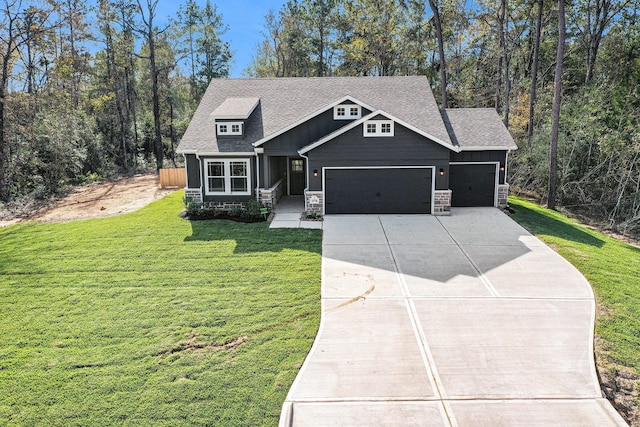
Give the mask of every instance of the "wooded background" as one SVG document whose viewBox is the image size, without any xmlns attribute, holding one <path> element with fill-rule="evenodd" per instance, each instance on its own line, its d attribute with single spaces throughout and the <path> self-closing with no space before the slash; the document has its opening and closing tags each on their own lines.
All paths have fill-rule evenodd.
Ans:
<svg viewBox="0 0 640 427">
<path fill-rule="evenodd" d="M 245 74 L 251 77 L 428 75 L 442 107 L 496 107 L 520 147 L 511 156 L 509 179 L 513 189 L 553 206 L 557 205 L 602 222 L 625 234 L 640 230 L 640 37 L 638 0 L 418 0 L 294 0 L 265 16 L 264 38 Z M 231 46 L 221 39 L 226 27 L 214 4 L 186 1 L 168 25 L 157 27 L 156 0 L 97 1 L 92 6 L 78 0 L 4 1 L 0 21 L 0 199 L 6 202 L 24 197 L 48 197 L 68 184 L 175 163 L 174 149 L 211 78 L 228 77 Z M 557 156 L 551 150 L 554 79 L 558 71 L 557 90 Z"/>
</svg>

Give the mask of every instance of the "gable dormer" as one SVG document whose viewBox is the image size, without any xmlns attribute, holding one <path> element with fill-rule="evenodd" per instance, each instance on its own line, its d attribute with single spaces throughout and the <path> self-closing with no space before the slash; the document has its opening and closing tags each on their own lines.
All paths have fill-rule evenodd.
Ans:
<svg viewBox="0 0 640 427">
<path fill-rule="evenodd" d="M 245 124 L 259 103 L 261 98 L 227 98 L 209 115 L 216 121 L 216 136 L 221 137 L 238 137 L 243 138 L 245 134 Z"/>
</svg>

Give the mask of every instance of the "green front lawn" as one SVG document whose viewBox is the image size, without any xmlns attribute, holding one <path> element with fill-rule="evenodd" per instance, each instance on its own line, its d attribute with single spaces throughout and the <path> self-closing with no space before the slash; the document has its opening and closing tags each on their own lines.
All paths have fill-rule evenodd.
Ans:
<svg viewBox="0 0 640 427">
<path fill-rule="evenodd" d="M 600 356 L 617 365 L 622 365 L 633 368 L 636 373 L 640 373 L 640 249 L 578 224 L 560 213 L 548 210 L 518 198 L 510 198 L 509 203 L 516 213 L 511 217 L 548 244 L 580 270 L 592 285 L 601 308 L 596 324 L 596 335 L 603 340 L 603 347 L 600 352 Z"/>
<path fill-rule="evenodd" d="M 182 208 L 182 192 L 177 192 L 137 212 L 112 218 L 55 224 L 26 223 L 0 230 L 0 425 L 152 425 L 156 426 L 201 425 L 277 425 L 282 402 L 315 337 L 320 317 L 321 232 L 314 230 L 268 230 L 266 223 L 245 224 L 222 221 L 188 222 L 177 217 Z"/>
</svg>

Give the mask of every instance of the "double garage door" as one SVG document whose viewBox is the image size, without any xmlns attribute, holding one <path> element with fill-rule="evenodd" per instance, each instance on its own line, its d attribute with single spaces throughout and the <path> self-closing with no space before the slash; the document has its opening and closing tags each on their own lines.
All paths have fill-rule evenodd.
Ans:
<svg viewBox="0 0 640 427">
<path fill-rule="evenodd" d="M 426 214 L 431 213 L 433 186 L 433 168 L 371 168 L 325 169 L 325 214 Z M 452 207 L 494 206 L 496 190 L 496 164 L 451 164 L 449 170 L 449 187 L 452 191 Z"/>
<path fill-rule="evenodd" d="M 352 169 L 325 169 L 325 214 L 394 214 L 398 213 L 417 214 L 431 213 L 433 168 L 357 168 Z"/>
</svg>

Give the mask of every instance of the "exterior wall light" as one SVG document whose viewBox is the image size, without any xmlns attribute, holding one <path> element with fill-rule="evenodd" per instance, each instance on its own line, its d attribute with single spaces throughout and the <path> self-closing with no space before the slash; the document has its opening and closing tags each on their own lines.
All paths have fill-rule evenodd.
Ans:
<svg viewBox="0 0 640 427">
<path fill-rule="evenodd" d="M 318 176 L 318 171 L 319 170 L 315 169 L 313 171 L 313 176 L 316 177 Z"/>
<path fill-rule="evenodd" d="M 439 174 L 440 176 L 444 176 L 445 174 L 445 170 L 442 168 L 439 169 Z"/>
<path fill-rule="evenodd" d="M 500 164 L 500 169 L 499 167 L 500 172 L 504 172 L 505 170 L 505 166 L 502 164 Z"/>
</svg>

